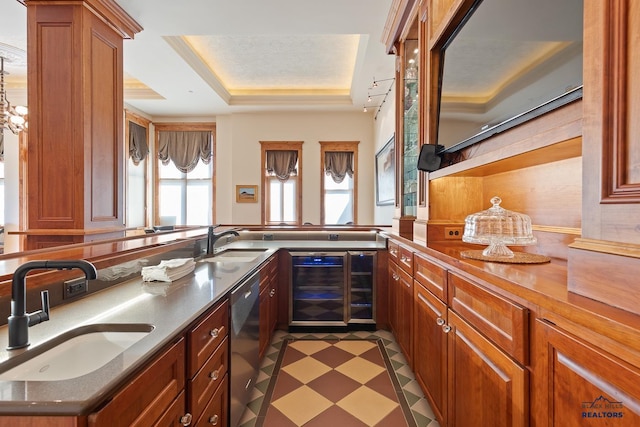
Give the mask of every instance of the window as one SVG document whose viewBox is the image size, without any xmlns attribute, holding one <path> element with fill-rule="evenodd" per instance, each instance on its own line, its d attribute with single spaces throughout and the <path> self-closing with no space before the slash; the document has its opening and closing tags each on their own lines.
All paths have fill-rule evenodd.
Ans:
<svg viewBox="0 0 640 427">
<path fill-rule="evenodd" d="M 194 124 L 181 125 L 161 124 L 156 124 L 156 139 L 158 158 L 156 162 L 156 200 L 155 223 L 162 225 L 205 225 L 214 223 L 214 159 L 214 134 L 215 128 L 213 124 Z"/>
<path fill-rule="evenodd" d="M 302 221 L 302 213 L 301 209 L 302 197 L 301 191 L 302 185 L 302 142 L 263 142 L 261 144 L 262 178 L 262 223 L 267 225 L 280 224 L 300 225 Z"/>
<path fill-rule="evenodd" d="M 320 142 L 321 146 L 321 221 L 322 225 L 331 224 L 352 224 L 356 222 L 357 216 L 357 154 L 358 142 Z"/>
<path fill-rule="evenodd" d="M 126 224 L 129 228 L 147 226 L 147 175 L 148 163 L 147 159 L 149 151 L 148 140 L 148 131 L 150 122 L 146 119 L 127 111 L 125 113 L 125 130 L 127 149 L 126 182 Z"/>
</svg>

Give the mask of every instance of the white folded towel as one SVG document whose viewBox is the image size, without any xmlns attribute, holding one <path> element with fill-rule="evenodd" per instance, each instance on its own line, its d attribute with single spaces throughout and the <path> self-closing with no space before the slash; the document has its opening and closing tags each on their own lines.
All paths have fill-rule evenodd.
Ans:
<svg viewBox="0 0 640 427">
<path fill-rule="evenodd" d="M 192 272 L 195 268 L 195 261 L 191 258 L 181 258 L 181 259 L 162 260 L 159 265 L 143 267 L 141 271 L 143 281 L 149 282 L 154 281 L 171 282 L 183 277 Z"/>
</svg>

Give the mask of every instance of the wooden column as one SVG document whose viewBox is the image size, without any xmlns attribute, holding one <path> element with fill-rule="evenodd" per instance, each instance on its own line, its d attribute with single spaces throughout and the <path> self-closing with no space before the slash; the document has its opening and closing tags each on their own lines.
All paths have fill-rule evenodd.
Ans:
<svg viewBox="0 0 640 427">
<path fill-rule="evenodd" d="M 28 0 L 27 5 L 29 137 L 27 157 L 27 214 L 26 249 L 34 249 L 124 235 L 123 190 L 123 38 L 130 38 L 143 29 L 113 0 Z"/>
</svg>

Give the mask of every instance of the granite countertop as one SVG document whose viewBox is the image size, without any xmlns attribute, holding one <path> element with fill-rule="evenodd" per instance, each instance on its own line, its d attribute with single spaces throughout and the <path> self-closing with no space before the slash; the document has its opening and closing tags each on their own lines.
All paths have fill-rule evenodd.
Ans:
<svg viewBox="0 0 640 427">
<path fill-rule="evenodd" d="M 147 363 L 150 357 L 169 343 L 203 313 L 225 296 L 279 249 L 332 251 L 385 249 L 385 241 L 266 241 L 240 240 L 224 246 L 223 250 L 234 249 L 244 249 L 265 250 L 263 254 L 248 262 L 198 262 L 194 272 L 172 283 L 143 282 L 139 277 L 86 297 L 78 301 L 51 309 L 50 320 L 29 328 L 30 346 L 26 349 L 7 351 L 5 347 L 8 341 L 7 326 L 0 327 L 0 364 L 26 351 L 32 351 L 58 335 L 83 325 L 114 323 L 141 323 L 154 325 L 154 330 L 102 367 L 86 375 L 71 379 L 56 381 L 0 381 L 0 415 L 19 414 L 30 415 L 84 415 L 90 412 L 129 376 Z"/>
</svg>

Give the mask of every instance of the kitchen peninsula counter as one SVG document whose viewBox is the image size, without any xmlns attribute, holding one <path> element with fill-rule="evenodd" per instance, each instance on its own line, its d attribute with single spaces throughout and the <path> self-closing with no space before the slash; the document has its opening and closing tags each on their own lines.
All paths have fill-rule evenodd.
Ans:
<svg viewBox="0 0 640 427">
<path fill-rule="evenodd" d="M 201 315 L 228 295 L 230 291 L 253 273 L 265 261 L 279 249 L 316 251 L 377 250 L 386 249 L 386 239 L 378 237 L 373 239 L 349 241 L 305 240 L 240 240 L 224 245 L 223 250 L 264 250 L 263 254 L 249 262 L 211 262 L 204 260 L 197 262 L 194 272 L 172 283 L 144 282 L 138 277 L 87 296 L 75 302 L 51 308 L 50 320 L 29 328 L 30 345 L 27 349 L 6 351 L 7 326 L 0 327 L 0 363 L 27 351 L 32 351 L 42 344 L 63 333 L 82 325 L 115 323 L 122 324 L 152 324 L 154 330 L 102 367 L 88 374 L 72 379 L 56 381 L 0 381 L 0 415 L 85 415 L 91 412 L 145 365 L 156 354 L 186 329 Z"/>
</svg>

